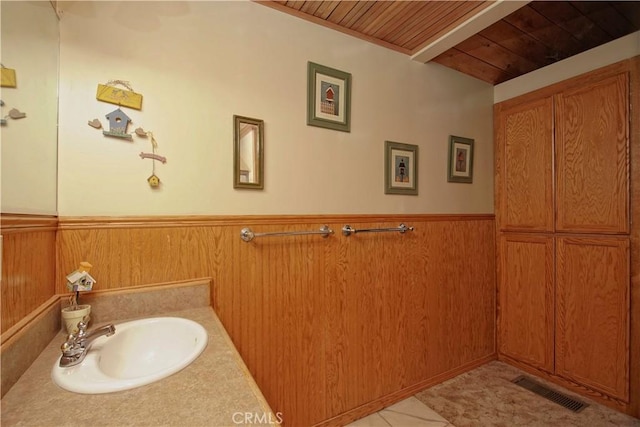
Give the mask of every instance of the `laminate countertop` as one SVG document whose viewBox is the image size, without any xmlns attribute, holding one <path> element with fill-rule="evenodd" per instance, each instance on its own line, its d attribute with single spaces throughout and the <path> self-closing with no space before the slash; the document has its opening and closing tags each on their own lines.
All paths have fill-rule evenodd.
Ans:
<svg viewBox="0 0 640 427">
<path fill-rule="evenodd" d="M 39 426 L 43 427 L 76 426 L 196 426 L 274 425 L 277 419 L 271 411 L 219 320 L 210 306 L 162 314 L 165 316 L 184 317 L 200 323 L 208 332 L 208 345 L 198 358 L 183 370 L 157 382 L 130 390 L 112 393 L 88 395 L 69 392 L 57 386 L 51 378 L 51 370 L 60 356 L 60 346 L 65 339 L 65 334 L 61 331 L 50 343 L 18 381 L 1 400 L 1 426 Z"/>
</svg>

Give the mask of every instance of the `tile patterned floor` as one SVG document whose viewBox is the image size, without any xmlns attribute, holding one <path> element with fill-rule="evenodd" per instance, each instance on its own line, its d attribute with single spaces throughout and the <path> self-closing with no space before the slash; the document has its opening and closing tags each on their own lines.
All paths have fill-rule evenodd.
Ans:
<svg viewBox="0 0 640 427">
<path fill-rule="evenodd" d="M 640 427 L 640 420 L 615 411 L 538 378 L 534 379 L 549 386 L 555 390 L 576 398 L 590 405 L 578 413 L 574 413 L 510 382 L 520 375 L 529 375 L 509 365 L 496 361 L 487 364 L 419 393 L 414 396 L 352 423 L 347 427 L 454 427 L 502 427 Z"/>
<path fill-rule="evenodd" d="M 346 427 L 454 427 L 448 421 L 414 397 L 411 397 L 386 408 L 376 413 L 351 423 Z"/>
</svg>

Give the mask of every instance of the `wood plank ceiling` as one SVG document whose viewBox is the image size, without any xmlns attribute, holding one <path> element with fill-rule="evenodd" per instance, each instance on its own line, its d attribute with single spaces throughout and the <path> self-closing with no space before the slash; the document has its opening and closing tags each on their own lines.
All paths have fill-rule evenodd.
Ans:
<svg viewBox="0 0 640 427">
<path fill-rule="evenodd" d="M 634 32 L 640 30 L 640 1 L 533 1 L 487 27 L 431 60 L 492 84 L 500 83 Z M 260 1 L 260 3 L 310 21 L 409 55 L 414 55 L 426 46 L 490 6 L 494 1 Z"/>
</svg>

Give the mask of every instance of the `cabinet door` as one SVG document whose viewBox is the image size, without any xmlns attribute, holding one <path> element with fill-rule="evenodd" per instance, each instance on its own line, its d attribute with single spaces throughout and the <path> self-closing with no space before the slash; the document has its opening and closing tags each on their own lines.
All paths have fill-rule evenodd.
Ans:
<svg viewBox="0 0 640 427">
<path fill-rule="evenodd" d="M 557 254 L 556 373 L 608 395 L 628 402 L 629 342 L 629 287 L 630 281 L 629 258 L 629 239 L 625 237 L 608 237 L 586 238 L 558 237 L 557 242 Z"/>
<path fill-rule="evenodd" d="M 499 255 L 499 299 L 498 318 L 499 350 L 502 354 L 552 373 L 554 368 L 554 245 L 552 236 L 533 234 L 521 234 L 503 233 L 500 238 Z"/>
<path fill-rule="evenodd" d="M 496 109 L 496 139 L 497 143 L 496 158 L 496 194 L 499 205 L 496 210 L 497 219 L 500 230 L 519 231 L 553 231 L 553 123 L 552 98 L 549 97 L 518 105 L 507 110 Z"/>
<path fill-rule="evenodd" d="M 629 229 L 628 213 L 629 209 L 629 105 L 628 74 L 624 73 L 562 93 L 556 97 L 556 120 L 557 218 L 556 231 L 581 232 L 627 233 Z"/>
</svg>

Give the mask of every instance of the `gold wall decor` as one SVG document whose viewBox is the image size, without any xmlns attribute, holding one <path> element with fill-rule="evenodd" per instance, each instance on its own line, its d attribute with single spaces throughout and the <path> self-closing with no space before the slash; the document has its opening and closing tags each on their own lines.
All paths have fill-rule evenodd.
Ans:
<svg viewBox="0 0 640 427">
<path fill-rule="evenodd" d="M 133 91 L 120 88 L 107 84 L 106 85 L 98 84 L 96 98 L 101 101 L 135 109 L 141 110 L 143 95 Z"/>
<path fill-rule="evenodd" d="M 17 87 L 16 73 L 14 69 L 2 67 L 0 70 L 0 87 L 9 87 L 13 88 Z"/>
</svg>

